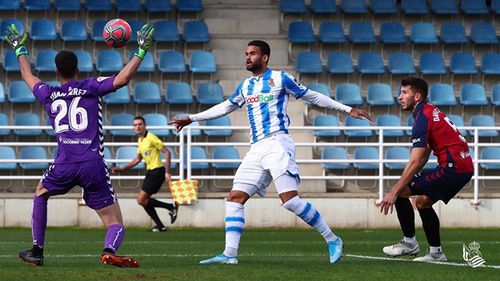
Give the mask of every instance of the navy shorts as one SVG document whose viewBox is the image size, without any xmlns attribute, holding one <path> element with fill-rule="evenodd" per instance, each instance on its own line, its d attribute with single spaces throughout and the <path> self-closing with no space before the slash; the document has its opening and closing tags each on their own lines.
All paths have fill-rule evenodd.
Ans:
<svg viewBox="0 0 500 281">
<path fill-rule="evenodd" d="M 413 195 L 424 195 L 434 202 L 440 200 L 447 204 L 470 180 L 473 175 L 473 172 L 461 173 L 456 173 L 454 167 L 446 167 L 438 166 L 433 170 L 426 170 L 421 173 L 415 175 L 414 179 L 410 182 L 409 187 Z"/>
<path fill-rule="evenodd" d="M 142 190 L 151 195 L 156 193 L 158 192 L 165 181 L 165 167 L 161 167 L 152 170 L 148 170 L 145 177 L 144 182 L 143 180 Z"/>
<path fill-rule="evenodd" d="M 50 196 L 66 194 L 77 184 L 83 188 L 83 198 L 88 206 L 93 209 L 98 210 L 108 206 L 117 201 L 117 198 L 112 187 L 110 177 L 105 162 L 101 159 L 97 159 L 74 163 L 56 163 L 51 165 L 45 172 L 41 180 L 42 184 L 49 192 Z"/>
</svg>

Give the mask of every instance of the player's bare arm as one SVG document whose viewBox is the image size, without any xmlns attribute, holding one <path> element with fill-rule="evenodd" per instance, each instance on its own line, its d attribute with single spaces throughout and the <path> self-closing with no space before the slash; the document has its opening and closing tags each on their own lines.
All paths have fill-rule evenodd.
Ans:
<svg viewBox="0 0 500 281">
<path fill-rule="evenodd" d="M 161 150 L 164 153 L 165 157 L 165 177 L 166 181 L 170 182 L 171 180 L 171 169 L 170 171 L 171 163 L 171 155 L 169 150 L 164 146 Z"/>
<path fill-rule="evenodd" d="M 179 132 L 186 126 L 192 123 L 191 119 L 189 117 L 185 117 L 181 118 L 176 118 L 166 124 L 171 125 L 175 124 L 175 128 L 177 132 Z"/>
<path fill-rule="evenodd" d="M 352 109 L 349 113 L 352 117 L 359 119 L 365 119 L 365 118 L 371 121 L 372 121 L 372 119 L 368 112 L 365 111 L 365 110 L 353 108 Z"/>
<path fill-rule="evenodd" d="M 121 167 L 113 167 L 111 171 L 112 173 L 121 172 L 129 169 L 135 166 L 142 161 L 143 158 L 141 154 L 139 152 L 136 157 L 125 166 L 120 168 Z"/>
</svg>

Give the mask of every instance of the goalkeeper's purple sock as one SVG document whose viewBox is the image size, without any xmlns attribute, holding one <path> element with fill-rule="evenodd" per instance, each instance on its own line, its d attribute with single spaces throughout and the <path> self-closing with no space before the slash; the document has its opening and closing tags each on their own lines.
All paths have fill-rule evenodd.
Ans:
<svg viewBox="0 0 500 281">
<path fill-rule="evenodd" d="M 47 224 L 47 206 L 48 198 L 40 197 L 34 195 L 34 202 L 32 216 L 32 228 L 33 244 L 39 247 L 39 248 L 43 248 L 44 245 L 45 235 Z"/>
<path fill-rule="evenodd" d="M 118 224 L 113 224 L 108 227 L 108 230 L 105 238 L 104 249 L 108 248 L 116 252 L 120 246 L 124 238 L 124 233 L 125 231 L 123 226 Z"/>
</svg>

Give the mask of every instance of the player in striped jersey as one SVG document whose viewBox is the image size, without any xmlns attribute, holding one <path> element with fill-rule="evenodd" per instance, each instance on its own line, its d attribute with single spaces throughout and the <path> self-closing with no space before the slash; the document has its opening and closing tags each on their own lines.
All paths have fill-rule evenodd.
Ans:
<svg viewBox="0 0 500 281">
<path fill-rule="evenodd" d="M 202 264 L 238 264 L 237 252 L 241 236 L 245 225 L 244 212 L 244 205 L 249 198 L 256 194 L 264 196 L 268 186 L 273 180 L 284 207 L 298 216 L 322 235 L 326 241 L 330 256 L 330 263 L 337 263 L 342 256 L 343 241 L 334 234 L 314 206 L 299 197 L 297 189 L 300 180 L 298 167 L 295 160 L 295 146 L 289 134 L 288 129 L 291 120 L 287 114 L 287 107 L 290 97 L 297 99 L 301 98 L 319 106 L 337 110 L 348 113 L 353 117 L 362 119 L 367 118 L 371 120 L 369 115 L 366 111 L 349 107 L 319 93 L 308 89 L 299 82 L 291 75 L 283 71 L 274 71 L 268 68 L 268 63 L 270 55 L 270 47 L 265 41 L 255 40 L 248 43 L 246 53 L 246 68 L 253 75 L 241 82 L 232 96 L 227 100 L 205 111 L 183 118 L 173 120 L 168 124 L 175 124 L 177 132 L 192 122 L 211 119 L 226 115 L 246 105 L 250 127 L 251 148 L 243 160 L 236 173 L 232 189 L 227 199 L 226 208 L 226 247 L 222 254 L 200 262 Z"/>
</svg>

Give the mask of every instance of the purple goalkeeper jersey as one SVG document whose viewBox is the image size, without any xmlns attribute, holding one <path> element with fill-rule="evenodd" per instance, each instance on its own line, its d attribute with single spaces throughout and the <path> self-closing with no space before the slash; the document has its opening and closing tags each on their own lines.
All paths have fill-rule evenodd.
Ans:
<svg viewBox="0 0 500 281">
<path fill-rule="evenodd" d="M 58 150 L 54 163 L 69 163 L 82 162 L 93 159 L 98 159 L 103 158 L 103 142 L 104 138 L 102 126 L 102 112 L 101 97 L 111 92 L 115 91 L 113 84 L 115 76 L 108 77 L 91 77 L 81 81 L 72 80 L 66 84 L 59 86 L 50 86 L 41 82 L 37 83 L 34 87 L 33 91 L 36 98 L 44 104 L 49 118 L 53 127 L 58 145 Z"/>
</svg>

